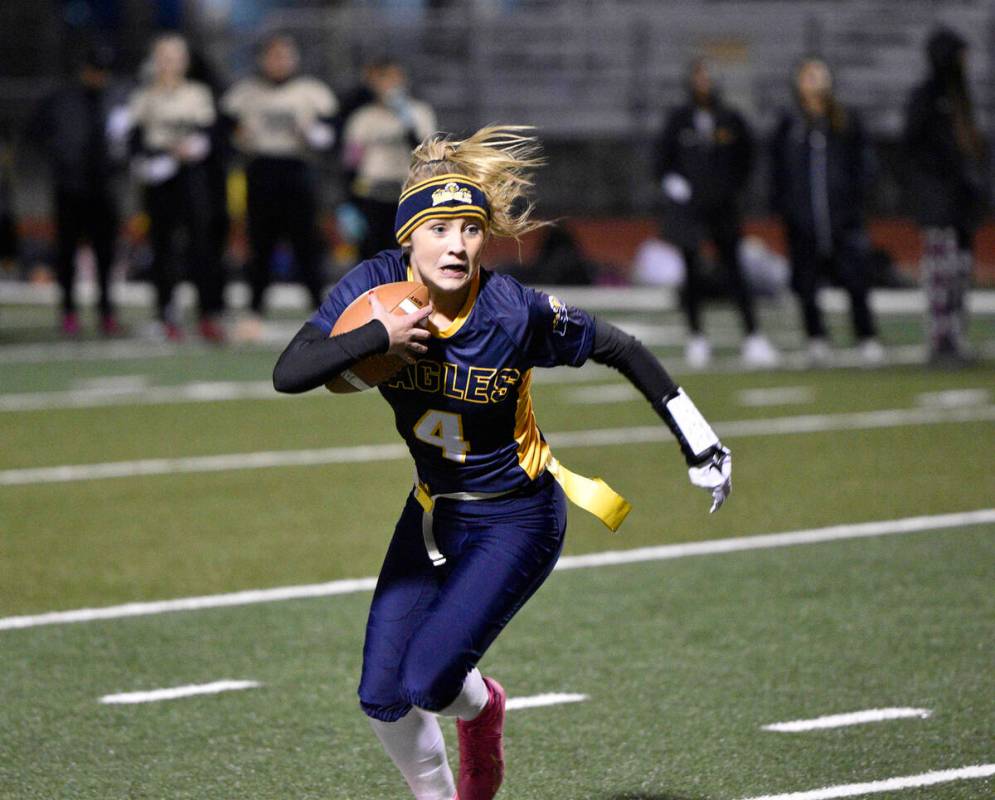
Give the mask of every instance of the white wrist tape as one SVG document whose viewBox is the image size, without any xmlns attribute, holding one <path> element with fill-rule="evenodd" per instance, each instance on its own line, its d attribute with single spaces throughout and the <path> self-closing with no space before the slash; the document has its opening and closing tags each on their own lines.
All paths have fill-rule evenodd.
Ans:
<svg viewBox="0 0 995 800">
<path fill-rule="evenodd" d="M 719 445 L 719 439 L 711 427 L 701 414 L 683 389 L 679 388 L 677 394 L 666 403 L 665 407 L 682 436 L 695 457 L 700 457 L 712 447 Z"/>
<path fill-rule="evenodd" d="M 324 123 L 315 122 L 304 129 L 304 136 L 309 145 L 316 150 L 323 150 L 329 148 L 334 142 L 335 135 L 334 129 Z"/>
</svg>

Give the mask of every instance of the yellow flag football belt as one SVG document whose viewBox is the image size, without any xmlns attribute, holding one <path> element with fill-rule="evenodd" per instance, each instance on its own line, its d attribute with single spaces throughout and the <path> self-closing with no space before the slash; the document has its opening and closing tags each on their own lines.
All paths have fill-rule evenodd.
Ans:
<svg viewBox="0 0 995 800">
<path fill-rule="evenodd" d="M 550 455 L 546 468 L 560 485 L 568 499 L 576 505 L 592 514 L 614 533 L 621 525 L 632 508 L 631 504 L 600 478 L 588 478 L 564 467 L 557 459 Z M 434 535 L 433 511 L 436 500 L 440 498 L 467 501 L 493 499 L 512 494 L 516 489 L 500 492 L 457 492 L 432 494 L 426 482 L 416 481 L 414 496 L 423 509 L 422 532 L 426 550 L 433 565 L 440 566 L 446 562 L 446 558 L 438 548 Z"/>
</svg>

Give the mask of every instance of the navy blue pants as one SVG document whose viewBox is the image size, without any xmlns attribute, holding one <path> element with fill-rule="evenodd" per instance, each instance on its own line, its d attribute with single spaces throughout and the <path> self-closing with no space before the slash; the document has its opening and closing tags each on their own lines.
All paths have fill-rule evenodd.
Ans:
<svg viewBox="0 0 995 800">
<path fill-rule="evenodd" d="M 471 501 L 437 500 L 434 512 L 434 533 L 439 550 L 448 558 L 445 564 L 435 568 L 427 555 L 421 529 L 423 509 L 409 496 L 388 549 L 372 602 L 367 627 L 359 695 L 362 708 L 370 717 L 389 722 L 402 718 L 413 705 L 431 711 L 441 710 L 457 699 L 466 676 L 508 622 L 550 574 L 562 550 L 566 524 L 566 502 L 562 490 L 552 477 L 545 473 L 527 488 L 513 495 L 490 500 Z"/>
</svg>

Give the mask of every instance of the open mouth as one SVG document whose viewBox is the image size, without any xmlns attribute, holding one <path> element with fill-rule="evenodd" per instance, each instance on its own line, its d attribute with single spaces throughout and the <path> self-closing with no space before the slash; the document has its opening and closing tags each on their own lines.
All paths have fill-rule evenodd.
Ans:
<svg viewBox="0 0 995 800">
<path fill-rule="evenodd" d="M 443 266 L 439 269 L 442 275 L 452 277 L 461 277 L 466 275 L 468 271 L 467 265 L 457 264 L 448 264 Z"/>
</svg>

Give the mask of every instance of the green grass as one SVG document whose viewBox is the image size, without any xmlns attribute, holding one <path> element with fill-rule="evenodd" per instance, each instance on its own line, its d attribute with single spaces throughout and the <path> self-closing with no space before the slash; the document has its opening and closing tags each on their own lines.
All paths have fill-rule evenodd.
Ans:
<svg viewBox="0 0 995 800">
<path fill-rule="evenodd" d="M 991 760 L 990 724 L 995 713 L 990 672 L 991 569 L 995 548 L 990 528 L 961 530 L 560 573 L 554 576 L 497 642 L 484 664 L 518 696 L 559 690 L 589 694 L 585 703 L 511 712 L 508 725 L 508 798 L 733 798 L 961 766 Z M 4 633 L 0 760 L 0 792 L 10 797 L 405 798 L 356 707 L 354 696 L 367 594 Z M 804 734 L 765 733 L 761 724 L 891 704 L 933 708 L 934 717 Z M 263 689 L 149 705 L 101 706 L 96 700 L 105 693 L 204 682 L 221 678 L 261 680 Z M 932 788 L 929 798 L 984 798 L 993 786 L 972 782 Z"/>
<path fill-rule="evenodd" d="M 588 702 L 513 712 L 509 718 L 506 800 L 729 800 L 992 762 L 995 524 L 965 528 L 556 573 L 498 640 L 481 665 L 518 697 L 556 691 L 587 693 Z M 355 703 L 368 593 L 336 597 L 0 632 L 0 799 L 225 798 L 407 798 Z M 409 461 L 396 461 L 107 479 L 0 487 L 0 617 L 375 575 L 412 474 Z M 573 554 L 988 508 L 995 504 L 992 421 L 937 424 L 811 434 L 732 436 L 736 487 L 727 507 L 710 517 L 707 495 L 690 486 L 676 447 L 672 443 L 558 448 L 560 460 L 578 472 L 602 475 L 636 506 L 617 537 L 579 509 L 571 508 L 567 552 Z M 0 413 L 0 470 L 159 458 L 398 442 L 389 410 L 374 395 L 335 399 L 320 392 L 300 398 Z M 981 388 L 995 396 L 995 371 L 986 363 L 954 373 L 897 367 L 879 370 L 680 374 L 682 382 L 712 422 L 915 408 L 922 393 Z M 273 350 L 182 347 L 172 354 L 128 362 L 97 359 L 0 364 L 0 393 L 63 391 L 91 378 L 144 374 L 155 387 L 198 381 L 266 381 L 276 354 Z M 570 400 L 583 383 L 553 383 L 540 376 L 534 393 L 540 425 L 547 433 L 660 424 L 644 401 L 579 406 Z M 934 716 L 802 734 L 763 733 L 766 723 L 886 706 L 930 707 Z M 262 689 L 137 706 L 101 706 L 103 694 L 226 679 L 257 679 Z M 910 800 L 981 800 L 995 794 L 990 780 L 953 783 L 877 796 Z M 812 403 L 755 408 L 739 404 L 743 388 L 806 387 Z M 889 343 L 916 342 L 917 319 L 888 319 Z M 792 319 L 774 337 L 790 344 Z M 32 341 L 33 328 L 0 343 Z M 680 367 L 673 348 L 660 349 L 666 362 Z M 17 310 L 22 322 L 41 311 Z M 593 383 L 619 382 L 606 372 Z M 992 332 L 990 318 L 974 327 Z"/>
</svg>

